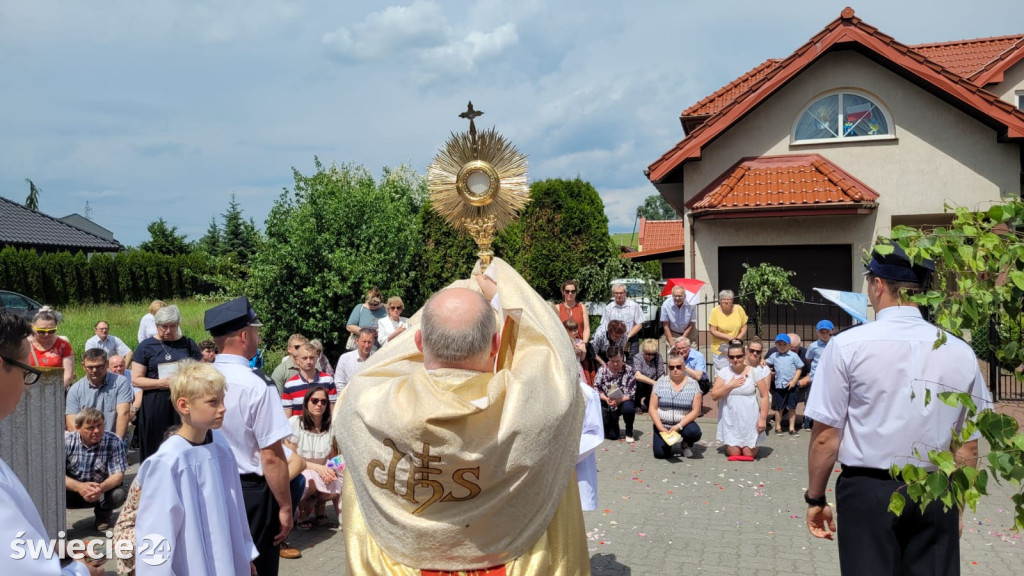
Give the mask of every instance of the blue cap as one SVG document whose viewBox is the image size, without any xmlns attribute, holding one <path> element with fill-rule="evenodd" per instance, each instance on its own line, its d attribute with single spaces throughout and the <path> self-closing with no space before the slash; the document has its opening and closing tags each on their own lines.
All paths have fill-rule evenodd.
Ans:
<svg viewBox="0 0 1024 576">
<path fill-rule="evenodd" d="M 827 320 L 822 320 L 818 322 L 815 328 L 815 331 L 819 331 L 824 329 L 827 330 L 834 330 L 834 326 L 832 322 L 826 319 Z"/>
<path fill-rule="evenodd" d="M 214 337 L 225 335 L 242 329 L 248 326 L 262 326 L 247 297 L 243 296 L 224 303 L 205 311 L 204 327 Z"/>
<path fill-rule="evenodd" d="M 777 342 L 782 341 L 786 343 L 787 344 L 791 344 L 791 342 L 790 338 L 787 334 L 783 333 L 781 333 L 776 336 L 774 341 Z"/>
</svg>

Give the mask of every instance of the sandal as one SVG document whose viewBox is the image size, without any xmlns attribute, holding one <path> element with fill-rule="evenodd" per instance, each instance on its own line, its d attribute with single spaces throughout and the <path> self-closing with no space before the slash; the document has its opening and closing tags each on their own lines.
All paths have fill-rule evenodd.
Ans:
<svg viewBox="0 0 1024 576">
<path fill-rule="evenodd" d="M 313 522 L 307 519 L 295 522 L 295 527 L 299 530 L 304 531 L 308 531 L 313 527 Z"/>
<path fill-rule="evenodd" d="M 317 514 L 315 520 L 315 525 L 320 527 L 325 526 L 329 526 L 333 524 L 328 518 L 327 514 Z"/>
</svg>

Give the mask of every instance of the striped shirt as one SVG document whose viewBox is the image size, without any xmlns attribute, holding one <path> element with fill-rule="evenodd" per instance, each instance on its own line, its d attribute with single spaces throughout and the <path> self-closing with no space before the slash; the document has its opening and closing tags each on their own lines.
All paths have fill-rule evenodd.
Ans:
<svg viewBox="0 0 1024 576">
<path fill-rule="evenodd" d="M 308 390 L 319 385 L 326 389 L 330 401 L 332 406 L 337 399 L 337 392 L 333 377 L 326 372 L 319 372 L 315 380 L 309 382 L 303 379 L 301 373 L 293 376 L 285 382 L 284 388 L 281 397 L 282 404 L 285 409 L 291 410 L 291 415 L 303 415 L 303 400 Z"/>
<path fill-rule="evenodd" d="M 683 386 L 678 392 L 674 390 L 670 379 L 666 376 L 658 380 L 653 389 L 652 393 L 658 397 L 658 416 L 665 426 L 673 426 L 682 420 L 692 409 L 695 397 L 701 392 L 697 380 L 687 377 Z"/>
</svg>

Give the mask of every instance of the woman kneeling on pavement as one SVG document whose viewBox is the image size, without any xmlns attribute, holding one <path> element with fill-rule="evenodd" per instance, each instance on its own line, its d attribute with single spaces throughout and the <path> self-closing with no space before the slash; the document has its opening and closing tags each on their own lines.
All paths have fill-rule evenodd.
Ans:
<svg viewBox="0 0 1024 576">
<path fill-rule="evenodd" d="M 599 393 L 601 400 L 605 434 L 605 438 L 611 440 L 619 440 L 619 417 L 621 413 L 625 425 L 625 440 L 630 443 L 635 442 L 633 428 L 635 417 L 634 397 L 636 389 L 636 383 L 633 370 L 625 368 L 623 349 L 616 345 L 612 345 L 607 350 L 607 362 L 599 369 L 595 378 L 595 388 Z"/>
<path fill-rule="evenodd" d="M 767 367 L 759 365 L 764 344 L 756 339 L 749 343 L 746 353 L 741 345 L 730 345 L 727 351 L 731 369 L 717 374 L 710 394 L 713 401 L 719 401 L 719 418 L 717 439 L 726 445 L 728 460 L 752 461 L 756 456 L 759 444 L 764 440 L 769 401 L 768 392 L 770 373 Z"/>
<path fill-rule="evenodd" d="M 654 457 L 658 459 L 671 458 L 676 445 L 681 447 L 683 455 L 688 458 L 693 457 L 692 446 L 702 437 L 702 432 L 695 420 L 701 415 L 702 405 L 702 395 L 697 381 L 686 375 L 684 358 L 678 355 L 670 355 L 667 365 L 667 375 L 660 378 L 654 386 L 650 399 L 650 413 L 654 427 L 653 447 Z"/>
</svg>

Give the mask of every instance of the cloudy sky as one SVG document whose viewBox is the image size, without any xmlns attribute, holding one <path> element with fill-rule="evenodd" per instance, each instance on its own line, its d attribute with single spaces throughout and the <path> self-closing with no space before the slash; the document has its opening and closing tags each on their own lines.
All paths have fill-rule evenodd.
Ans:
<svg viewBox="0 0 1024 576">
<path fill-rule="evenodd" d="M 786 57 L 851 4 L 862 19 L 907 44 L 1022 33 L 1018 1 L 742 1 L 414 0 L 349 1 L 227 0 L 3 0 L 0 4 L 0 195 L 21 202 L 28 194 L 27 177 L 42 189 L 40 209 L 55 216 L 84 212 L 88 200 L 94 220 L 131 246 L 147 238 L 146 224 L 162 216 L 194 240 L 203 234 L 212 216 L 224 211 L 232 192 L 260 226 L 281 190 L 292 183 L 291 168 L 311 172 L 314 154 L 326 162 L 359 162 L 378 175 L 382 167 L 407 163 L 422 173 L 450 132 L 467 128 L 457 115 L 470 99 L 487 114 L 477 121 L 481 127 L 496 126 L 530 157 L 530 178 L 582 177 L 600 190 L 613 231 L 632 231 L 636 205 L 655 191 L 641 171 L 683 137 L 678 117 L 683 109 L 769 57 Z"/>
</svg>

